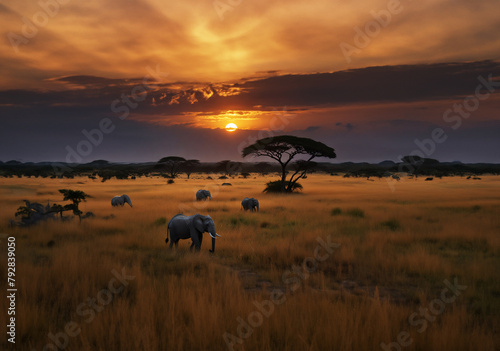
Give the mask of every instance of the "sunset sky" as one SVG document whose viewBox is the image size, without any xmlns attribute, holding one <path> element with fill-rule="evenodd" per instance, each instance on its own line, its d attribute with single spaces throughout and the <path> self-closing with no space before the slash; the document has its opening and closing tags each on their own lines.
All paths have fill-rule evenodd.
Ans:
<svg viewBox="0 0 500 351">
<path fill-rule="evenodd" d="M 500 0 L 388 0 L 313 1 L 299 0 L 185 0 L 181 1 L 149 0 L 4 0 L 0 5 L 0 121 L 0 160 L 89 162 L 98 159 L 123 162 L 156 161 L 165 156 L 174 155 L 206 161 L 229 159 L 242 161 L 240 150 L 259 138 L 286 133 L 316 139 L 334 148 L 338 156 L 335 162 L 396 160 L 415 151 L 442 161 L 485 162 L 500 163 Z M 234 123 L 240 128 L 232 133 L 223 128 L 229 123 Z M 442 130 L 440 141 L 430 143 L 437 130 Z"/>
</svg>

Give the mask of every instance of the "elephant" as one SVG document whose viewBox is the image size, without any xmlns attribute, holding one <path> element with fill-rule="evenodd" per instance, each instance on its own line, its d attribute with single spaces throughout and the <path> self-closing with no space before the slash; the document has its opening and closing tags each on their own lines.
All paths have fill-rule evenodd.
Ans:
<svg viewBox="0 0 500 351">
<path fill-rule="evenodd" d="M 210 191 L 206 190 L 198 190 L 196 193 L 196 200 L 199 201 L 203 200 L 207 200 L 207 198 L 211 200 L 211 196 Z"/>
<path fill-rule="evenodd" d="M 195 247 L 196 251 L 200 251 L 202 240 L 202 234 L 207 231 L 212 238 L 212 247 L 209 251 L 213 253 L 215 250 L 215 238 L 221 236 L 216 233 L 214 222 L 209 215 L 205 216 L 198 214 L 191 216 L 186 216 L 182 214 L 176 214 L 169 222 L 167 228 L 167 236 L 164 242 L 169 243 L 169 231 L 170 233 L 170 243 L 169 248 L 171 249 L 175 243 L 176 249 L 178 246 L 178 241 L 181 239 L 192 239 L 192 243 L 190 247 L 191 251 Z"/>
<path fill-rule="evenodd" d="M 248 210 L 255 211 L 259 211 L 259 202 L 257 199 L 253 198 L 247 198 L 247 197 L 243 199 L 241 203 L 242 207 L 245 211 Z"/>
<path fill-rule="evenodd" d="M 119 205 L 124 207 L 124 203 L 127 203 L 131 206 L 129 207 L 133 207 L 130 199 L 128 195 L 124 194 L 122 195 L 113 197 L 111 201 L 112 206 L 115 207 Z"/>
</svg>

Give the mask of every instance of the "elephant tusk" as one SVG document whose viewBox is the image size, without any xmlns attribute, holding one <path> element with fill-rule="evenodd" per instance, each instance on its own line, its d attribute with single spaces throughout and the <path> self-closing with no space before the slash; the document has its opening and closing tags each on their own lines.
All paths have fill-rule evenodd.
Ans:
<svg viewBox="0 0 500 351">
<path fill-rule="evenodd" d="M 213 233 L 209 233 L 210 236 L 214 239 L 216 238 L 211 234 Z M 217 234 L 216 233 L 216 235 L 217 235 Z"/>
<path fill-rule="evenodd" d="M 215 233 L 215 234 L 217 237 L 221 237 L 219 234 Z"/>
</svg>

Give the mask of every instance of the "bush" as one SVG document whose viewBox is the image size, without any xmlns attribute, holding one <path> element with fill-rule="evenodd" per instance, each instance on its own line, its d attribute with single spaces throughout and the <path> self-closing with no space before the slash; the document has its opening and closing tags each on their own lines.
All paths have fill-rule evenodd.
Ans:
<svg viewBox="0 0 500 351">
<path fill-rule="evenodd" d="M 382 226 L 386 227 L 392 231 L 396 231 L 401 228 L 401 225 L 399 221 L 395 219 L 391 219 L 381 223 Z"/>
<path fill-rule="evenodd" d="M 169 179 L 167 182 L 167 184 L 173 184 L 174 182 L 174 180 L 173 179 Z"/>
<path fill-rule="evenodd" d="M 337 207 L 337 208 L 332 209 L 331 211 L 331 215 L 334 216 L 340 215 L 342 212 L 342 210 L 341 209 Z"/>
<path fill-rule="evenodd" d="M 271 181 L 266 184 L 266 187 L 263 192 L 268 193 L 281 193 L 282 188 L 281 187 L 281 181 Z M 302 185 L 299 183 L 294 183 L 292 186 L 291 191 L 288 192 L 294 192 L 303 189 Z M 285 187 L 287 188 L 288 187 L 290 182 L 286 181 L 288 182 L 285 182 Z"/>
<path fill-rule="evenodd" d="M 154 221 L 154 225 L 159 226 L 166 225 L 167 221 L 166 217 L 161 217 L 159 218 Z"/>
<path fill-rule="evenodd" d="M 230 217 L 229 220 L 229 224 L 233 227 L 238 227 L 241 225 L 256 225 L 257 223 L 255 219 L 248 218 L 243 216 L 239 216 L 241 217 Z"/>
<path fill-rule="evenodd" d="M 266 221 L 262 222 L 261 221 L 260 226 L 262 228 L 268 228 L 271 224 L 268 222 L 264 222 Z"/>
<path fill-rule="evenodd" d="M 348 211 L 347 210 L 347 214 L 352 217 L 363 218 L 365 216 L 364 211 L 358 208 L 354 208 Z"/>
</svg>

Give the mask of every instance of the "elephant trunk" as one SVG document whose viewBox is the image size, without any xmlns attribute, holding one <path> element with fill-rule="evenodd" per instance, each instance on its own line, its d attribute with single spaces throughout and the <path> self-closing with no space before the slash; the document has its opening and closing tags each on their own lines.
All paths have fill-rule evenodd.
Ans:
<svg viewBox="0 0 500 351">
<path fill-rule="evenodd" d="M 209 251 L 213 253 L 215 250 L 215 241 L 216 237 L 220 237 L 220 235 L 215 232 L 214 231 L 215 235 L 213 235 L 210 231 L 209 234 L 212 238 L 212 249 L 210 250 Z"/>
</svg>

